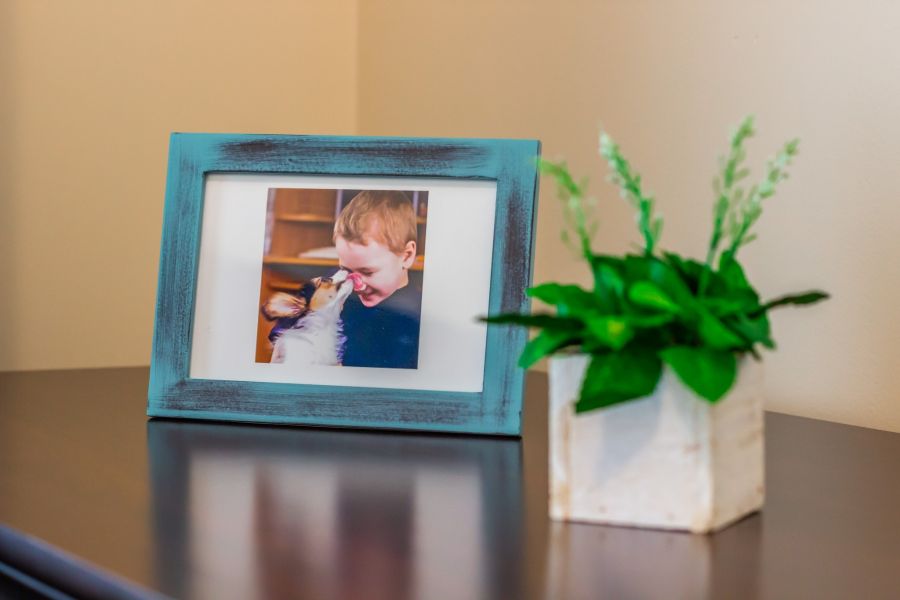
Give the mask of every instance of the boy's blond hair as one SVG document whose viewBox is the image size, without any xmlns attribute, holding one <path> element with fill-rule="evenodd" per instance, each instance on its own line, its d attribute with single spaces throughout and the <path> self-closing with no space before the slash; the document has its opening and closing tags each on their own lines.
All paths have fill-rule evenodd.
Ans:
<svg viewBox="0 0 900 600">
<path fill-rule="evenodd" d="M 350 201 L 340 214 L 335 225 L 333 239 L 340 237 L 346 241 L 365 245 L 372 240 L 383 244 L 396 254 L 402 253 L 409 241 L 417 242 L 417 225 L 412 203 L 405 193 L 398 191 L 389 191 L 367 190 L 359 193 Z"/>
</svg>

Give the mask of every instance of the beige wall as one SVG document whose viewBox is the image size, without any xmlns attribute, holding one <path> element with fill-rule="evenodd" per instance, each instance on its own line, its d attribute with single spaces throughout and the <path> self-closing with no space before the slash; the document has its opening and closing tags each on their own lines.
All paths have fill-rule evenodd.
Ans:
<svg viewBox="0 0 900 600">
<path fill-rule="evenodd" d="M 834 294 L 833 300 L 814 308 L 783 310 L 772 319 L 779 352 L 766 356 L 769 409 L 900 431 L 900 317 L 900 269 L 895 265 L 899 252 L 900 202 L 898 198 L 900 143 L 900 2 L 624 2 L 431 2 L 386 0 L 360 2 L 359 132 L 367 134 L 528 137 L 542 139 L 547 157 L 566 157 L 577 171 L 591 176 L 604 214 L 598 247 L 621 252 L 636 238 L 629 210 L 603 179 L 606 173 L 596 155 L 597 124 L 602 121 L 642 173 L 666 217 L 665 247 L 700 256 L 708 239 L 712 196 L 710 183 L 717 155 L 725 150 L 729 130 L 746 114 L 755 112 L 760 132 L 750 145 L 750 161 L 758 175 L 766 158 L 788 137 L 801 137 L 801 153 L 791 178 L 768 205 L 759 226 L 760 239 L 743 253 L 748 271 L 766 297 L 820 286 Z M 535 280 L 587 281 L 587 272 L 567 254 L 558 237 L 561 222 L 553 188 L 545 182 L 541 187 Z"/>
<path fill-rule="evenodd" d="M 149 360 L 168 134 L 170 130 L 522 137 L 542 139 L 547 157 L 567 157 L 575 170 L 590 175 L 601 200 L 603 223 L 597 247 L 620 252 L 636 240 L 629 211 L 606 183 L 595 149 L 599 122 L 616 137 L 657 197 L 667 220 L 663 246 L 699 256 L 707 239 L 711 206 L 710 179 L 731 127 L 746 113 L 756 113 L 760 134 L 750 145 L 750 161 L 758 175 L 765 159 L 788 137 L 801 136 L 801 152 L 792 177 L 766 208 L 758 241 L 743 254 L 749 271 L 766 297 L 819 286 L 835 294 L 833 300 L 812 309 L 786 310 L 773 318 L 779 352 L 767 356 L 769 409 L 900 431 L 900 360 L 894 354 L 900 335 L 900 270 L 893 265 L 900 246 L 893 232 L 900 220 L 895 162 L 900 153 L 900 79 L 895 75 L 900 54 L 900 4 L 892 2 L 633 2 L 437 1 L 243 2 L 76 3 L 17 0 L 0 4 L 0 316 L 0 370 L 146 364 Z M 560 215 L 552 187 L 544 184 L 539 215 L 536 280 L 586 281 L 586 274 L 559 243 Z"/>
<path fill-rule="evenodd" d="M 239 132 L 354 133 L 356 126 L 357 7 L 354 1 L 327 2 L 284 0 L 253 3 L 242 0 L 137 2 L 16 0 L 0 3 L 0 241 L 0 370 L 136 365 L 149 363 L 169 132 L 174 131 Z"/>
</svg>

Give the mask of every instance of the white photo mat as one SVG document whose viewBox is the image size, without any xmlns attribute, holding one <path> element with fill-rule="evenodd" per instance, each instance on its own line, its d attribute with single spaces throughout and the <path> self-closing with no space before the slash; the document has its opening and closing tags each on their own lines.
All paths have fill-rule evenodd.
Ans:
<svg viewBox="0 0 900 600">
<path fill-rule="evenodd" d="M 190 378 L 202 379 L 465 392 L 482 392 L 483 386 L 487 327 L 475 319 L 488 313 L 497 187 L 493 181 L 410 178 L 313 176 L 228 173 L 206 177 L 191 355 Z M 286 364 L 255 363 L 260 285 L 262 274 L 268 192 L 269 188 L 418 190 L 429 192 L 427 242 L 425 255 L 418 369 L 313 366 L 296 373 Z"/>
</svg>

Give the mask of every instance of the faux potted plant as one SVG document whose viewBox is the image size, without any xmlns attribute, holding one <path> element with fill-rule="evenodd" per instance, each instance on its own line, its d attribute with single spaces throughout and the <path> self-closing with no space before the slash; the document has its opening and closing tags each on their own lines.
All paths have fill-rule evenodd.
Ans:
<svg viewBox="0 0 900 600">
<path fill-rule="evenodd" d="M 593 288 L 549 282 L 529 288 L 527 294 L 555 308 L 555 313 L 495 315 L 485 320 L 539 329 L 521 353 L 520 365 L 525 368 L 550 355 L 550 511 L 553 518 L 710 532 L 763 507 L 763 410 L 759 362 L 761 349 L 774 349 L 768 313 L 779 306 L 811 304 L 827 297 L 822 291 L 812 291 L 763 301 L 748 280 L 738 258 L 739 250 L 755 238 L 753 228 L 762 213 L 763 202 L 773 195 L 798 149 L 798 140 L 788 141 L 770 162 L 762 183 L 745 188 L 744 142 L 754 134 L 753 118 L 748 116 L 736 129 L 715 181 L 712 232 L 705 260 L 694 260 L 659 248 L 663 222 L 637 174 L 608 134 L 600 133 L 600 150 L 623 197 L 635 208 L 644 251 L 621 255 L 595 254 L 590 242 L 596 226 L 593 201 L 586 199 L 584 183 L 577 183 L 564 164 L 540 160 L 538 169 L 557 180 L 569 229 L 562 234 L 586 262 L 593 276 Z"/>
</svg>

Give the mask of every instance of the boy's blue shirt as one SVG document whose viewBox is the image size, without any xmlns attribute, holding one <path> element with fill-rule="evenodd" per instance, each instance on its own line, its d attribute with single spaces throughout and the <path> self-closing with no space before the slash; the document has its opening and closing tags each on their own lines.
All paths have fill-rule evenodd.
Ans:
<svg viewBox="0 0 900 600">
<path fill-rule="evenodd" d="M 421 288 L 411 282 L 374 307 L 365 307 L 356 294 L 352 294 L 346 301 L 341 315 L 346 339 L 342 364 L 348 366 L 386 368 L 417 368 L 421 311 Z"/>
</svg>

